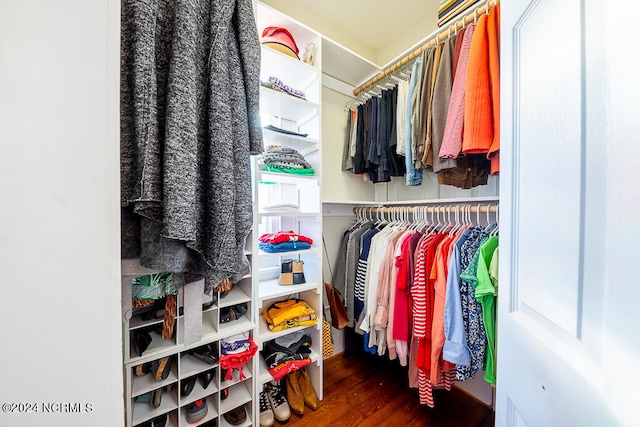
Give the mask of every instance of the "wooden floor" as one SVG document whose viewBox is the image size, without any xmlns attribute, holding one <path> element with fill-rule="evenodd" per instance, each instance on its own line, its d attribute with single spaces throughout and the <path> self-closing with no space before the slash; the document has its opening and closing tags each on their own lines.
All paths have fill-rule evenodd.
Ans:
<svg viewBox="0 0 640 427">
<path fill-rule="evenodd" d="M 456 388 L 450 391 L 438 390 L 434 391 L 435 408 L 431 409 L 424 405 L 420 405 L 417 390 L 408 388 L 406 369 L 395 363 L 370 354 L 360 354 L 345 358 L 340 354 L 324 361 L 324 398 L 316 412 L 306 408 L 303 417 L 292 414 L 287 427 L 308 427 L 339 426 L 351 427 L 380 426 L 398 427 L 402 426 L 459 427 L 489 427 L 494 425 L 494 414 L 492 410 Z"/>
</svg>

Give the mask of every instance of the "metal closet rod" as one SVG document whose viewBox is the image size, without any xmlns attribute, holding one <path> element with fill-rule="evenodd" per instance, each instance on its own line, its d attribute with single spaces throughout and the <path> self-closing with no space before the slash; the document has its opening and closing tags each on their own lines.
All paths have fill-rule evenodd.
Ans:
<svg viewBox="0 0 640 427">
<path fill-rule="evenodd" d="M 491 205 L 480 205 L 460 204 L 458 205 L 423 206 L 416 206 L 410 207 L 406 206 L 388 207 L 354 207 L 353 210 L 354 214 L 361 213 L 414 213 L 415 211 L 419 212 L 434 213 L 460 213 L 464 212 L 479 213 L 493 213 L 498 212 L 500 206 L 495 204 Z"/>
<path fill-rule="evenodd" d="M 459 26 L 463 28 L 496 5 L 501 2 L 498 0 L 490 0 L 485 4 L 475 9 L 474 12 L 467 15 L 451 24 L 447 29 L 443 29 L 439 32 L 430 40 L 417 49 L 406 56 L 374 77 L 353 90 L 354 97 L 355 96 L 375 85 L 379 81 L 392 74 L 399 69 L 422 54 L 429 46 L 433 46 L 447 37 L 453 32 L 457 31 Z"/>
</svg>

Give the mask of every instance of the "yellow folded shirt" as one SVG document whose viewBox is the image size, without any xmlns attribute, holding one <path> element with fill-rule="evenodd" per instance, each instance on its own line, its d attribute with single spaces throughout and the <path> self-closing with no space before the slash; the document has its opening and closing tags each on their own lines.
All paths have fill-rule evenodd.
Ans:
<svg viewBox="0 0 640 427">
<path fill-rule="evenodd" d="M 274 303 L 263 310 L 263 314 L 267 322 L 271 325 L 279 325 L 294 319 L 300 319 L 306 316 L 316 316 L 316 312 L 306 301 L 295 299 L 290 299 L 288 300 Z"/>
</svg>

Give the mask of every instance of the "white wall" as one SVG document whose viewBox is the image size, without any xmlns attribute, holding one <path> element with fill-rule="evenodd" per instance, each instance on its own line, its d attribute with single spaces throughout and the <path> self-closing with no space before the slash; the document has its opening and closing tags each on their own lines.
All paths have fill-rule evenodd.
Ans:
<svg viewBox="0 0 640 427">
<path fill-rule="evenodd" d="M 2 272 L 2 308 L 0 312 L 0 403 L 22 402 L 37 405 L 38 413 L 0 413 L 0 426 L 118 426 L 124 423 L 120 308 L 119 247 L 119 0 L 86 1 L 82 0 L 50 1 L 2 0 L 0 4 L 0 218 L 0 264 Z M 44 403 L 76 403 L 82 405 L 71 409 L 92 410 L 84 413 L 46 413 Z M 53 405 L 51 409 L 65 412 L 65 406 Z"/>
</svg>

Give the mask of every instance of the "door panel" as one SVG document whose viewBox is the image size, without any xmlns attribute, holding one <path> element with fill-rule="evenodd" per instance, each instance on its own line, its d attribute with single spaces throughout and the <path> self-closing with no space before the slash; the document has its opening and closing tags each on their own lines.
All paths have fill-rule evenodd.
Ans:
<svg viewBox="0 0 640 427">
<path fill-rule="evenodd" d="M 640 321 L 640 288 L 635 270 L 636 241 L 640 238 L 640 186 L 637 178 L 640 167 L 640 85 L 636 79 L 640 62 L 636 53 L 640 30 L 636 24 L 619 22 L 619 17 L 640 15 L 639 2 L 580 0 L 505 0 L 502 4 L 501 78 L 502 104 L 500 267 L 500 289 L 498 297 L 496 424 L 500 426 L 600 426 L 639 425 L 640 415 L 635 391 L 640 383 L 640 333 L 636 332 Z"/>
<path fill-rule="evenodd" d="M 513 210 L 523 213 L 516 218 L 519 241 L 515 243 L 520 249 L 513 262 L 520 266 L 515 272 L 514 283 L 518 290 L 518 306 L 525 305 L 573 335 L 577 335 L 580 230 L 581 214 L 581 194 L 582 136 L 581 97 L 580 12 L 578 0 L 540 0 L 529 5 L 514 28 L 514 50 L 519 53 L 514 59 L 515 98 L 514 103 L 514 145 L 519 147 L 513 178 L 517 184 Z M 567 40 L 559 41 L 555 32 L 548 31 L 547 28 L 564 28 L 575 36 Z M 537 216 L 526 214 L 538 210 Z M 566 15 L 574 18 L 562 21 Z"/>
</svg>

